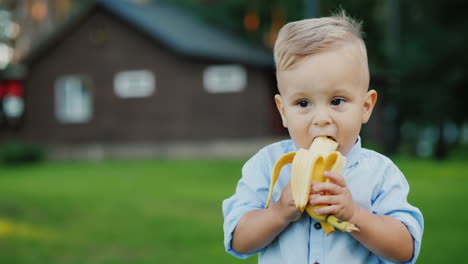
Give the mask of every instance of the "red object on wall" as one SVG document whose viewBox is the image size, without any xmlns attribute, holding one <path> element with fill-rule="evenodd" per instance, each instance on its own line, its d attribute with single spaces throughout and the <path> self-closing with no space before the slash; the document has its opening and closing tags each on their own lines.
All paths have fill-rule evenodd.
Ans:
<svg viewBox="0 0 468 264">
<path fill-rule="evenodd" d="M 0 111 L 5 118 L 9 126 L 17 126 L 23 115 L 24 111 L 24 88 L 22 82 L 19 80 L 5 80 L 0 83 Z"/>
<path fill-rule="evenodd" d="M 22 84 L 21 81 L 17 80 L 9 80 L 11 81 L 7 81 L 5 87 L 4 85 L 5 92 L 4 90 L 4 95 L 8 95 L 13 96 L 23 97 L 24 93 L 24 89 Z"/>
<path fill-rule="evenodd" d="M 6 90 L 7 82 L 5 81 L 1 82 L 0 83 L 0 100 L 4 98 L 2 97 L 4 97 L 6 93 Z"/>
</svg>

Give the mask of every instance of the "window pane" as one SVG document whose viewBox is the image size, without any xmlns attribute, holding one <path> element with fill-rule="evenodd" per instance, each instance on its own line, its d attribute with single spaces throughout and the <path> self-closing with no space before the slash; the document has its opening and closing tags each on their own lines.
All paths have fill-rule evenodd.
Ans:
<svg viewBox="0 0 468 264">
<path fill-rule="evenodd" d="M 81 123 L 89 121 L 91 119 L 92 111 L 91 96 L 87 87 L 85 87 L 85 81 L 81 78 L 77 76 L 67 76 L 56 81 L 55 90 L 55 109 L 56 117 L 60 122 L 67 123 Z"/>
<path fill-rule="evenodd" d="M 213 93 L 217 93 L 240 92 L 246 89 L 247 83 L 247 72 L 243 66 L 239 65 L 215 65 L 213 66 L 208 66 L 205 70 L 203 76 L 203 81 L 204 87 L 208 92 Z"/>
<path fill-rule="evenodd" d="M 124 98 L 134 98 L 149 97 L 154 93 L 156 80 L 152 72 L 147 70 L 136 70 L 134 71 L 125 71 L 117 73 L 114 79 L 114 90 L 117 96 Z"/>
</svg>

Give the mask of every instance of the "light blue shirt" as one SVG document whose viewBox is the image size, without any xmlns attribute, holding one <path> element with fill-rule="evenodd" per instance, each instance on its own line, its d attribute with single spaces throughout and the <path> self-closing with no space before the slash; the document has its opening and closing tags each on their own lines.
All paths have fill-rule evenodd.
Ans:
<svg viewBox="0 0 468 264">
<path fill-rule="evenodd" d="M 317 222 L 305 213 L 298 221 L 292 223 L 275 239 L 267 246 L 259 251 L 248 255 L 241 254 L 232 249 L 231 244 L 233 232 L 240 218 L 246 213 L 252 210 L 265 208 L 270 183 L 271 171 L 275 163 L 283 154 L 297 150 L 292 140 L 285 140 L 266 146 L 246 162 L 242 170 L 242 177 L 239 181 L 234 195 L 223 202 L 224 227 L 224 244 L 228 253 L 240 258 L 246 258 L 258 252 L 259 264 L 289 264 L 310 263 L 330 264 L 343 263 L 352 264 L 357 263 L 362 264 L 393 263 L 375 255 L 347 233 L 336 231 L 326 237 L 324 230 L 315 228 Z M 411 205 L 407 201 L 409 186 L 403 174 L 391 160 L 377 152 L 362 148 L 359 138 L 357 142 L 346 156 L 347 162 L 345 169 L 342 175 L 356 202 L 362 207 L 375 214 L 392 216 L 406 225 L 414 240 L 414 255 L 411 261 L 406 263 L 415 263 L 420 251 L 423 228 L 423 217 L 419 209 Z M 279 199 L 283 189 L 289 181 L 291 165 L 287 165 L 282 170 L 273 194 L 273 202 Z"/>
</svg>

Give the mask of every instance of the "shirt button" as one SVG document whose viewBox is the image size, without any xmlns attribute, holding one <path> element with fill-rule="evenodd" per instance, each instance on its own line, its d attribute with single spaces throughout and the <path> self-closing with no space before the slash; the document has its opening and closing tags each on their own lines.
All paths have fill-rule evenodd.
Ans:
<svg viewBox="0 0 468 264">
<path fill-rule="evenodd" d="M 320 230 L 322 228 L 320 223 L 318 222 L 314 224 L 314 228 L 317 230 Z"/>
</svg>

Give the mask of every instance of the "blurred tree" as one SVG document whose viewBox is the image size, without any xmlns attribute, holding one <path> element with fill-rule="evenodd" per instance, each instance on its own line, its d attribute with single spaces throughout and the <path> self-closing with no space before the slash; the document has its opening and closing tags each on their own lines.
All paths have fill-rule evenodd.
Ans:
<svg viewBox="0 0 468 264">
<path fill-rule="evenodd" d="M 307 15 L 306 7 L 311 8 L 307 0 L 297 0 L 293 1 L 283 0 L 169 0 L 159 0 L 186 8 L 196 13 L 208 23 L 214 23 L 222 26 L 242 35 L 247 39 L 253 42 L 262 42 L 267 46 L 272 47 L 277 33 L 283 24 L 288 22 L 303 19 Z M 365 21 L 364 26 L 364 30 L 366 33 L 366 41 L 369 47 L 369 53 L 370 62 L 372 67 L 383 68 L 388 67 L 388 54 L 385 49 L 385 24 L 387 20 L 385 5 L 387 0 L 329 0 L 325 1 L 315 0 L 314 2 L 319 8 L 319 15 L 323 16 L 338 11 L 341 6 L 344 9 L 353 17 L 359 20 Z M 259 25 L 253 30 L 249 30 L 246 26 L 245 22 L 246 16 L 257 15 Z"/>
<path fill-rule="evenodd" d="M 364 36 L 368 51 L 369 62 L 371 70 L 376 71 L 380 71 L 387 70 L 391 67 L 390 62 L 390 55 L 386 49 L 387 31 L 386 24 L 390 22 L 390 18 L 388 14 L 388 9 L 386 5 L 387 0 L 329 0 L 325 1 L 320 1 L 320 13 L 323 17 L 329 15 L 343 9 L 352 17 L 362 22 L 363 26 Z"/>
<path fill-rule="evenodd" d="M 161 1 L 180 6 L 198 14 L 205 22 L 219 25 L 223 28 L 230 30 L 242 36 L 247 40 L 253 43 L 263 43 L 267 46 L 271 47 L 277 32 L 285 22 L 293 20 L 301 19 L 304 13 L 303 8 L 303 1 L 270 0 L 161 0 Z M 258 21 L 258 25 L 252 29 L 247 21 L 253 18 Z"/>
<path fill-rule="evenodd" d="M 4 70 L 13 59 L 14 51 L 12 46 L 14 45 L 15 41 L 18 36 L 20 28 L 18 24 L 14 20 L 13 13 L 12 15 L 11 8 L 13 5 L 13 1 L 2 1 L 0 4 L 0 70 Z M 1 97 L 1 91 L 0 94 Z"/>
<path fill-rule="evenodd" d="M 0 14 L 8 14 L 10 29 L 12 24 L 15 25 L 15 31 L 17 32 L 11 40 L 11 44 L 13 48 L 13 56 L 11 61 L 13 64 L 18 62 L 31 48 L 34 43 L 35 43 L 45 35 L 49 33 L 59 24 L 68 17 L 73 8 L 74 4 L 77 0 L 2 0 L 0 3 Z M 6 23 L 0 22 L 3 27 Z"/>
<path fill-rule="evenodd" d="M 468 2 L 462 0 L 442 1 L 433 1 L 429 4 L 422 0 L 401 1 L 401 59 L 399 63 L 401 78 L 401 90 L 396 93 L 393 99 L 401 110 L 398 114 L 400 119 L 418 122 L 437 123 L 439 128 L 438 138 L 434 154 L 439 158 L 445 158 L 448 152 L 444 138 L 443 127 L 448 122 L 455 122 L 460 129 L 462 124 L 467 121 L 468 107 L 464 101 L 468 96 L 468 92 L 465 88 L 468 82 L 468 55 L 465 50 L 468 33 L 468 20 L 465 13 L 468 7 Z"/>
</svg>

